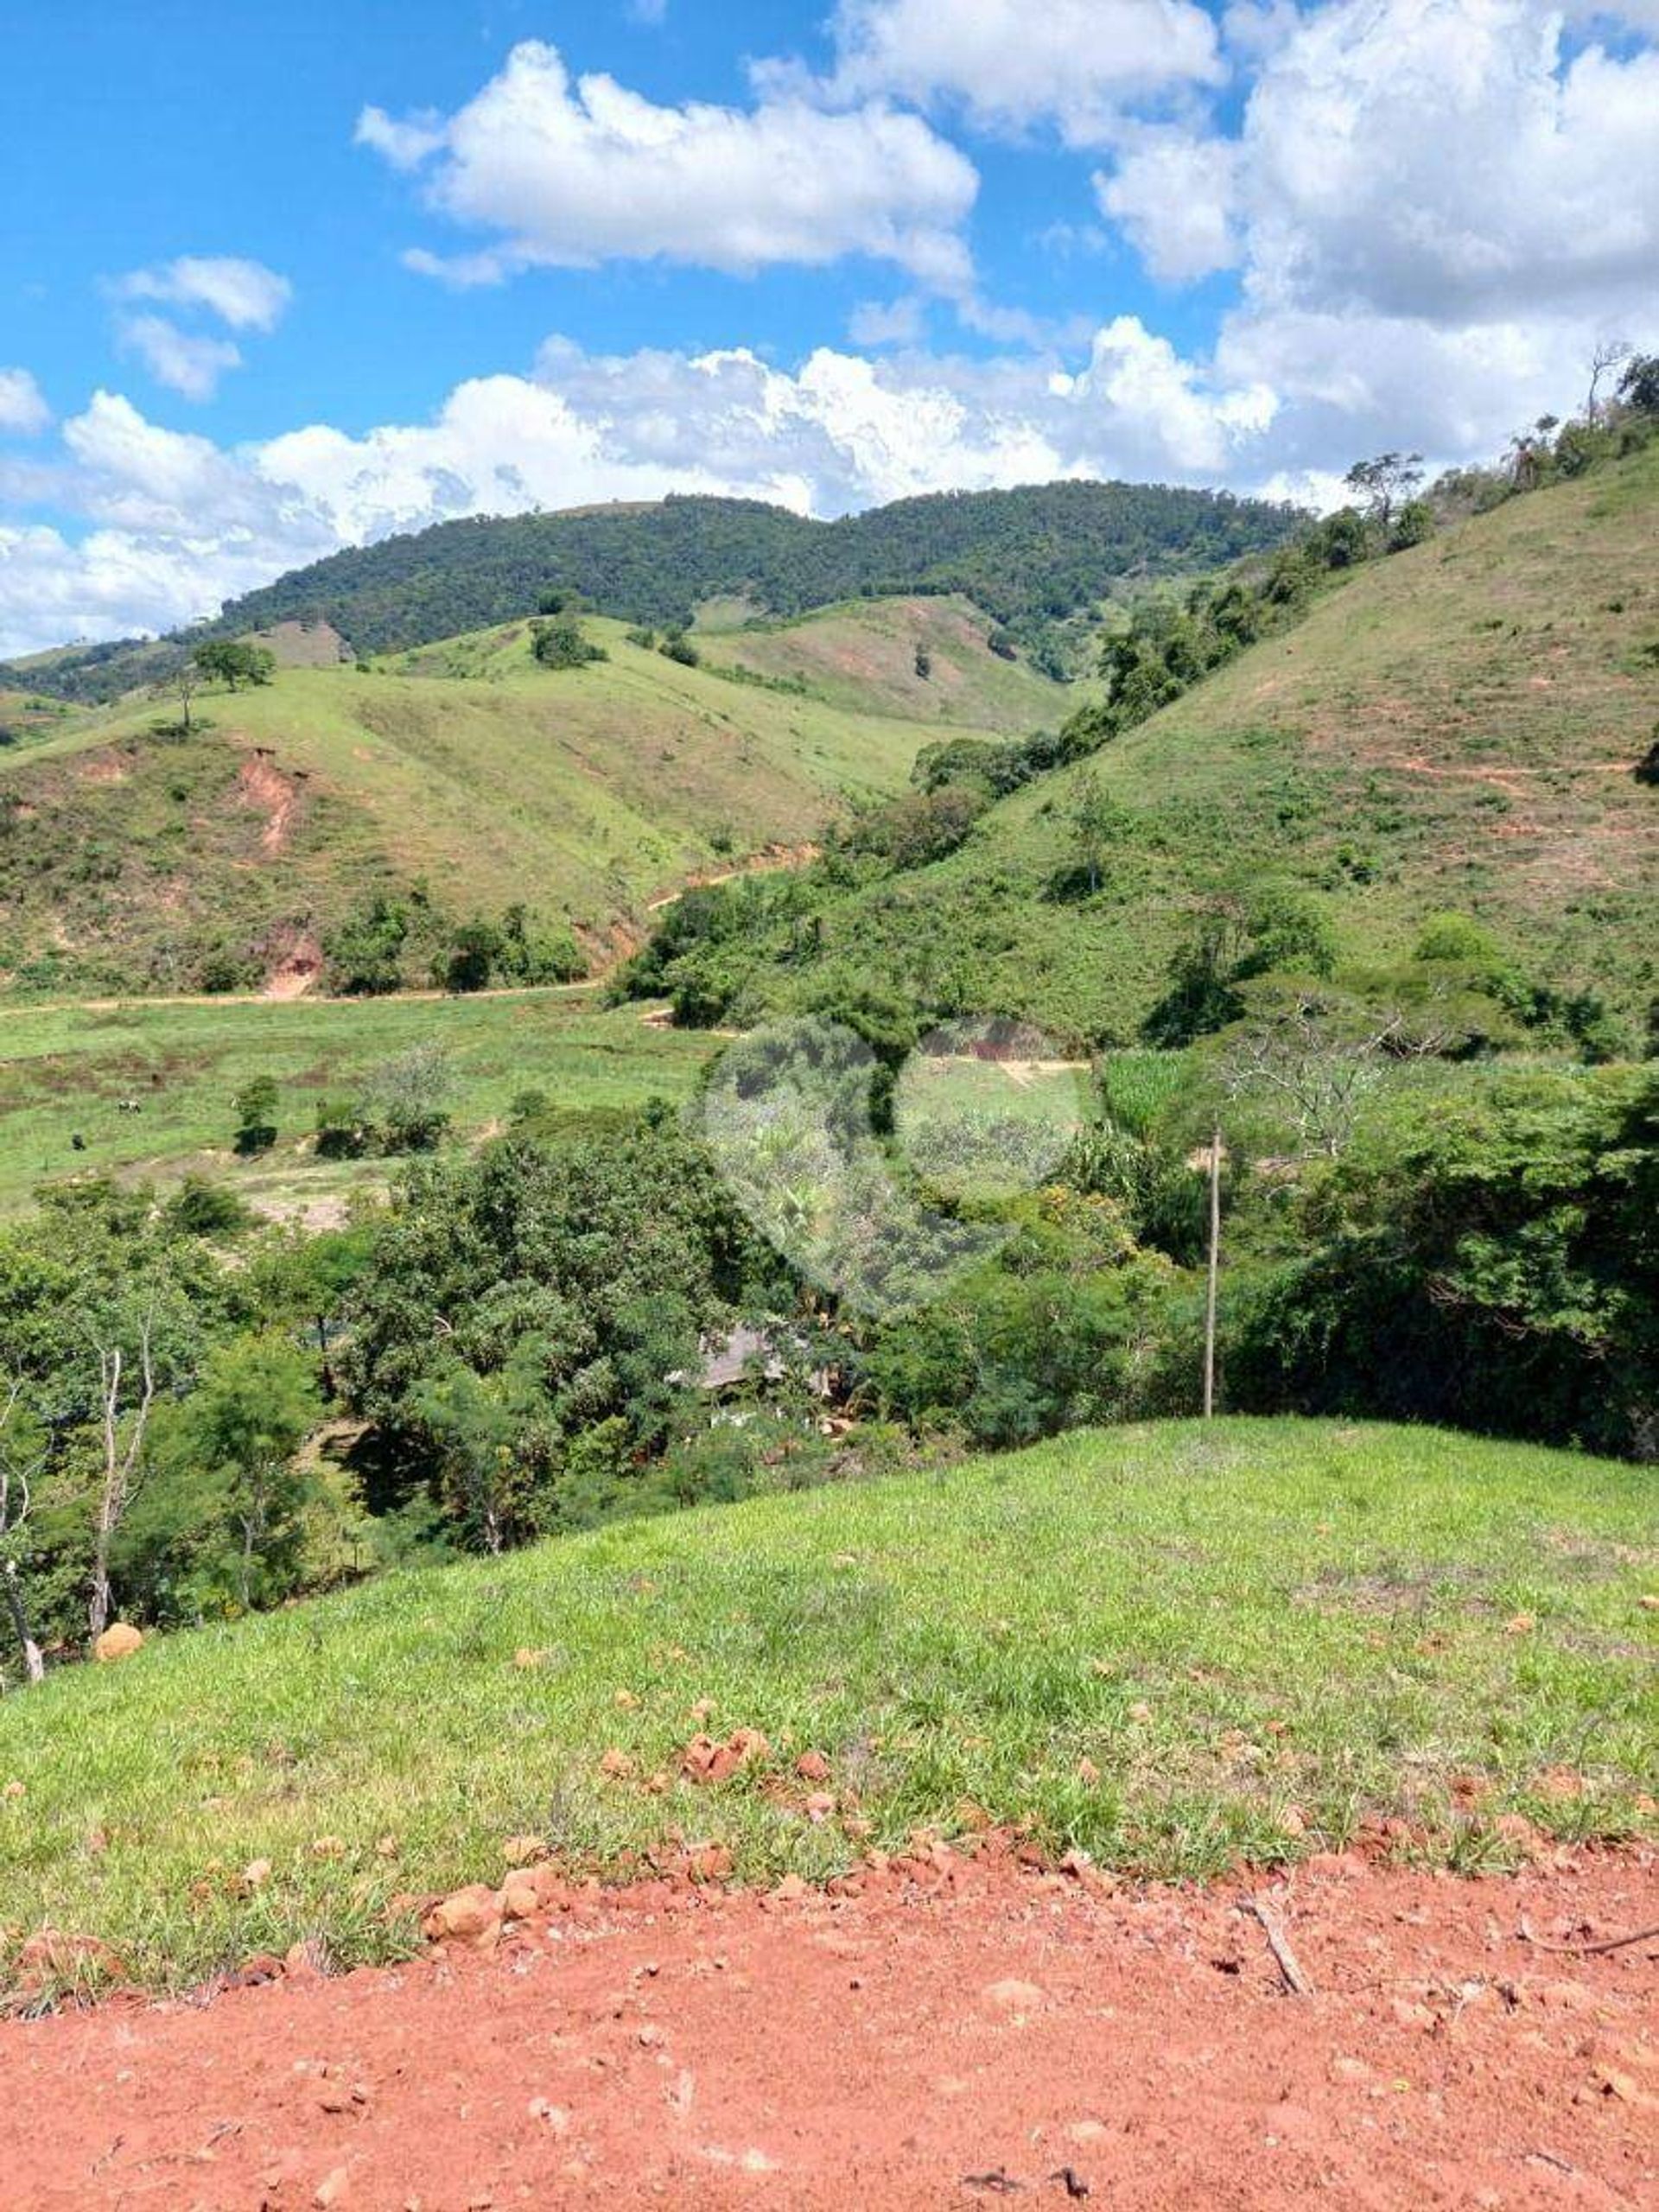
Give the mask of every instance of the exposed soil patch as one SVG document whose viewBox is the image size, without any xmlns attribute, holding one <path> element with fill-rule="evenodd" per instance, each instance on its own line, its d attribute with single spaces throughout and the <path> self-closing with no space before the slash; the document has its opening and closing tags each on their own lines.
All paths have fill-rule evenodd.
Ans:
<svg viewBox="0 0 1659 2212">
<path fill-rule="evenodd" d="M 747 875 L 773 872 L 806 865 L 819 857 L 822 848 L 814 842 L 794 845 L 772 844 L 734 867 L 715 872 L 696 872 L 679 888 L 647 901 L 646 912 L 658 912 L 676 904 L 691 889 L 714 887 Z"/>
<path fill-rule="evenodd" d="M 1637 1929 L 1659 1918 L 1652 1857 L 1584 1853 L 1510 1878 L 1471 1880 L 1317 1862 L 1274 1891 L 1265 1921 L 1240 1908 L 1243 1890 L 1102 1891 L 1068 1878 L 943 1858 L 863 1876 L 861 1894 L 827 1897 L 790 1883 L 769 1898 L 653 1883 L 523 1922 L 487 1954 L 455 1946 L 405 1968 L 326 1980 L 308 1970 L 198 2003 L 150 2009 L 134 2000 L 0 2029 L 0 2167 L 7 2204 L 43 2212 L 152 2203 L 208 2208 L 614 2206 L 915 2207 L 1001 2202 L 1110 2207 L 1634 2207 L 1654 2201 L 1659 2152 L 1659 1937 L 1594 1956 L 1543 1947 Z"/>
<path fill-rule="evenodd" d="M 275 857 L 286 848 L 299 797 L 299 784 L 282 773 L 264 753 L 257 753 L 240 762 L 237 778 L 237 794 L 243 804 L 264 813 L 266 818 L 259 837 L 260 849 L 267 857 Z"/>
<path fill-rule="evenodd" d="M 120 785 L 129 780 L 129 765 L 115 752 L 106 749 L 86 755 L 75 772 L 82 782 L 100 785 Z"/>
<path fill-rule="evenodd" d="M 315 931 L 302 931 L 295 933 L 276 950 L 262 995 L 270 1000 L 291 1001 L 306 995 L 318 981 L 323 968 L 323 948 Z"/>
</svg>

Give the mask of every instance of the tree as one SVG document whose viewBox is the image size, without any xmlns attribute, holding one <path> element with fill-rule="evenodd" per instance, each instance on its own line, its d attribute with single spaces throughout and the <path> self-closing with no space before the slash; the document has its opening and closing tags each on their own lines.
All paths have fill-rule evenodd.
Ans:
<svg viewBox="0 0 1659 2212">
<path fill-rule="evenodd" d="M 1599 386 L 1604 377 L 1612 369 L 1621 367 L 1631 359 L 1634 349 L 1627 340 L 1609 337 L 1598 342 L 1591 354 L 1590 378 L 1584 413 L 1586 422 L 1593 426 L 1598 417 Z"/>
<path fill-rule="evenodd" d="M 1421 454 L 1389 451 L 1370 459 L 1356 462 L 1347 473 L 1344 480 L 1349 489 L 1365 502 L 1367 512 L 1386 538 L 1390 530 L 1395 507 L 1409 497 L 1423 479 Z"/>
<path fill-rule="evenodd" d="M 156 1395 L 156 1373 L 153 1352 L 154 1313 L 148 1306 L 133 1318 L 134 1356 L 130 1360 L 119 1337 L 93 1340 L 99 1363 L 99 1391 L 102 1446 L 102 1477 L 96 1500 L 88 1619 L 91 1637 L 95 1643 L 109 1624 L 112 1598 L 110 1568 L 112 1548 L 141 1477 L 145 1435 Z"/>
<path fill-rule="evenodd" d="M 288 1595 L 297 1580 L 302 1517 L 311 1484 L 294 1458 L 321 1411 L 308 1362 L 291 1344 L 269 1336 L 237 1339 L 214 1351 L 171 1428 L 168 1457 L 212 1493 L 213 1512 L 228 1541 L 225 1559 L 242 1610 Z"/>
<path fill-rule="evenodd" d="M 410 927 L 410 916 L 404 906 L 379 893 L 361 910 L 346 918 L 324 940 L 331 987 L 347 995 L 378 995 L 397 991 L 404 979 L 403 960 Z"/>
<path fill-rule="evenodd" d="M 276 669 L 274 653 L 245 640 L 208 639 L 195 646 L 192 658 L 203 678 L 222 682 L 234 693 L 243 683 L 252 688 L 270 683 Z"/>
<path fill-rule="evenodd" d="M 495 925 L 480 917 L 460 925 L 442 975 L 445 988 L 454 994 L 469 993 L 486 988 L 502 950 L 502 934 Z"/>
<path fill-rule="evenodd" d="M 1301 1155 L 1337 1159 L 1351 1139 L 1363 1099 L 1381 1078 L 1381 1059 L 1392 1052 L 1430 1057 L 1443 1040 L 1409 1031 L 1399 1013 L 1378 1014 L 1337 995 L 1292 986 L 1288 990 L 1265 990 L 1252 1012 L 1221 1040 L 1220 1086 L 1230 1099 L 1263 1105 L 1277 1127 L 1288 1129 Z"/>
<path fill-rule="evenodd" d="M 44 1679 L 44 1663 L 41 1648 L 33 1637 L 22 1581 L 23 1531 L 31 1510 L 34 1484 L 46 1462 L 47 1450 L 44 1437 L 26 1400 L 24 1378 L 15 1375 L 8 1377 L 0 1397 L 0 1579 L 3 1580 L 6 1607 L 20 1648 L 26 1679 L 34 1683 Z"/>
<path fill-rule="evenodd" d="M 1099 890 L 1105 855 L 1112 842 L 1121 834 L 1128 819 L 1123 810 L 1103 788 L 1096 775 L 1087 773 L 1077 785 L 1077 796 L 1070 810 L 1070 823 L 1078 871 L 1085 877 L 1090 896 Z"/>
<path fill-rule="evenodd" d="M 440 1045 L 428 1044 L 415 1046 L 381 1065 L 371 1076 L 365 1087 L 365 1101 L 388 1151 L 424 1151 L 435 1148 L 447 1128 L 453 1082 L 448 1059 Z"/>
<path fill-rule="evenodd" d="M 1659 353 L 1633 356 L 1625 365 L 1618 388 L 1620 400 L 1626 405 L 1643 414 L 1659 415 Z"/>
<path fill-rule="evenodd" d="M 531 648 L 535 659 L 544 667 L 559 670 L 575 669 L 608 658 L 605 650 L 588 640 L 575 616 L 561 615 L 550 619 L 533 620 L 531 626 Z"/>
<path fill-rule="evenodd" d="M 251 1078 L 235 1095 L 232 1103 L 238 1118 L 233 1147 L 239 1155 L 251 1156 L 270 1149 L 278 1135 L 276 1120 L 278 1096 L 276 1083 L 270 1076 L 263 1074 Z"/>
<path fill-rule="evenodd" d="M 1246 1012 L 1243 985 L 1277 969 L 1325 978 L 1335 969 L 1335 945 L 1327 919 L 1313 899 L 1293 886 L 1268 885 L 1247 900 L 1230 896 L 1213 899 L 1200 914 L 1192 937 L 1172 960 L 1167 989 L 1147 1018 L 1144 1029 L 1147 1041 L 1172 1047 L 1186 1045 L 1239 1019 Z"/>
<path fill-rule="evenodd" d="M 202 671 L 193 658 L 183 663 L 170 679 L 170 689 L 181 702 L 180 727 L 188 733 L 194 728 L 192 710 L 194 699 L 202 683 Z"/>
</svg>

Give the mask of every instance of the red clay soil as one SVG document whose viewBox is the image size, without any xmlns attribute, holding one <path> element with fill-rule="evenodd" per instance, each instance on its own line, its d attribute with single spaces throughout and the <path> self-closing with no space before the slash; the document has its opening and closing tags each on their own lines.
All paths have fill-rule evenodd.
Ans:
<svg viewBox="0 0 1659 2212">
<path fill-rule="evenodd" d="M 719 1895 L 656 1884 L 521 1926 L 489 1956 L 451 1950 L 399 1969 L 298 1977 L 161 2007 L 129 2000 L 0 2028 L 0 2202 L 10 2212 L 148 2207 L 447 2212 L 524 2206 L 874 2208 L 1020 2203 L 1106 2207 L 1650 2207 L 1659 2201 L 1659 1936 L 1593 1956 L 1543 1948 L 1631 1932 L 1659 1920 L 1659 1863 L 1652 1854 L 1583 1852 L 1512 1878 L 1471 1880 L 1328 1862 L 1274 1887 L 1279 1929 L 1313 1993 L 1292 1994 L 1240 1887 L 1097 1893 L 1063 1877 L 955 1862 L 936 1877 L 872 1876 L 857 1897 Z"/>
</svg>

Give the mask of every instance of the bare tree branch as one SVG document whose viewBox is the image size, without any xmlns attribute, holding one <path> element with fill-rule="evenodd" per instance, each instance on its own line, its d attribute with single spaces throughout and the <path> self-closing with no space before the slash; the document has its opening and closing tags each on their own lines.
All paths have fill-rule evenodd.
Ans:
<svg viewBox="0 0 1659 2212">
<path fill-rule="evenodd" d="M 99 1357 L 104 1453 L 104 1472 L 94 1529 L 94 1555 L 88 1614 L 91 1634 L 95 1641 L 108 1625 L 112 1599 L 109 1567 L 113 1542 L 136 1489 L 147 1425 L 155 1395 L 152 1309 L 145 1312 L 138 1330 L 139 1388 L 137 1402 L 127 1416 L 124 1439 L 121 1432 L 124 1354 L 118 1342 L 107 1344 L 93 1340 Z"/>
</svg>

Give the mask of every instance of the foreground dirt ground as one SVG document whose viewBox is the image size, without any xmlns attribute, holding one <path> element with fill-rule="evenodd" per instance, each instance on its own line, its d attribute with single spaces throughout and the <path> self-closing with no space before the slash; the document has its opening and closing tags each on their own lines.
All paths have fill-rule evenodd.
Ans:
<svg viewBox="0 0 1659 2212">
<path fill-rule="evenodd" d="M 1515 1878 L 1469 1880 L 1325 1860 L 1277 1884 L 1101 1892 L 1078 1879 L 947 1858 L 868 1877 L 856 1897 L 721 1895 L 654 1884 L 524 1924 L 487 1955 L 451 1950 L 402 1968 L 328 1978 L 307 1973 L 163 2007 L 120 1999 L 95 2010 L 0 2025 L 0 2202 L 11 2212 L 142 2207 L 451 2212 L 561 2205 L 833 2208 L 1021 2203 L 1108 2207 L 1633 2207 L 1659 2202 L 1659 1936 L 1599 1955 L 1545 1948 L 1623 1936 L 1659 1922 L 1659 1866 L 1652 1853 L 1565 1852 Z M 1244 1895 L 1262 1893 L 1312 1993 L 1294 1994 Z"/>
</svg>

